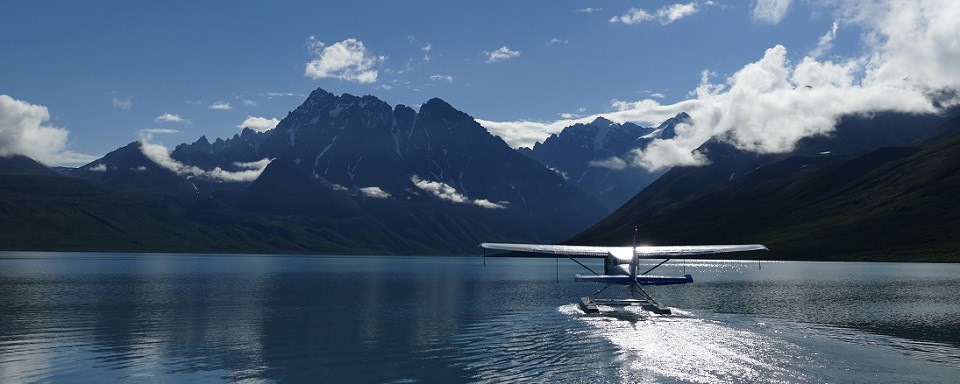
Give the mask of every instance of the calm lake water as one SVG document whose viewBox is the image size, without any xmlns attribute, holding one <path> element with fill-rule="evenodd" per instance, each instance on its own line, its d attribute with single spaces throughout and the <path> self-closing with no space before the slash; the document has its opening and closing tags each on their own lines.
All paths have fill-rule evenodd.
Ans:
<svg viewBox="0 0 960 384">
<path fill-rule="evenodd" d="M 663 274 L 692 273 L 695 284 L 650 289 L 655 298 L 676 310 L 673 316 L 659 316 L 640 311 L 610 309 L 599 315 L 584 315 L 574 303 L 599 287 L 571 281 L 581 268 L 569 261 L 549 259 L 493 259 L 438 257 L 338 257 L 0 252 L 0 383 L 39 382 L 311 382 L 428 383 L 530 381 L 571 382 L 956 382 L 960 374 L 960 264 L 919 264 L 782 262 L 732 262 L 688 261 L 657 271 Z M 626 293 L 610 288 L 606 296 Z"/>
</svg>

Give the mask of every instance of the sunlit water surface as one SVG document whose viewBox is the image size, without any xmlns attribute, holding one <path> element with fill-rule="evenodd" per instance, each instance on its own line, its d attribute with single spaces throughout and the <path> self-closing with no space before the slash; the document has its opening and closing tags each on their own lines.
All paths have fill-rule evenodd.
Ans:
<svg viewBox="0 0 960 384">
<path fill-rule="evenodd" d="M 335 257 L 1 252 L 0 257 L 0 383 L 39 382 L 367 382 L 378 383 L 547 381 L 554 382 L 935 382 L 955 382 L 960 375 L 960 265 L 926 264 L 763 262 L 721 262 L 685 261 L 662 267 L 658 274 L 693 274 L 695 284 L 650 289 L 659 302 L 674 308 L 675 315 L 659 316 L 632 309 L 603 308 L 601 315 L 584 315 L 574 303 L 599 287 L 571 282 L 581 268 L 571 262 L 548 259 L 492 259 L 439 257 Z M 603 294 L 613 298 L 627 292 L 611 288 Z"/>
</svg>

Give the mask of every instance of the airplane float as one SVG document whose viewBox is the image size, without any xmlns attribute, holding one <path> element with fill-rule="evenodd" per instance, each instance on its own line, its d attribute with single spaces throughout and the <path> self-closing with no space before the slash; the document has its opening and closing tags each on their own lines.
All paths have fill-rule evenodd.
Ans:
<svg viewBox="0 0 960 384">
<path fill-rule="evenodd" d="M 579 306 L 586 313 L 599 313 L 598 305 L 615 306 L 639 306 L 643 309 L 658 314 L 671 314 L 670 309 L 662 306 L 643 289 L 643 285 L 669 285 L 693 283 L 692 275 L 676 276 L 660 276 L 648 274 L 672 259 L 732 252 L 769 250 L 764 245 L 758 244 L 724 245 L 652 246 L 641 246 L 625 247 L 492 243 L 479 244 L 483 249 L 529 253 L 537 255 L 519 255 L 510 253 L 486 255 L 484 251 L 484 257 L 549 257 L 566 256 L 593 274 L 591 275 L 575 275 L 575 281 L 597 283 L 606 285 L 590 296 L 581 297 Z M 633 298 L 627 299 L 602 299 L 598 297 L 602 292 L 612 286 L 627 286 Z M 605 261 L 603 274 L 597 272 L 580 262 L 577 258 L 601 258 Z M 647 259 L 665 259 L 644 272 L 638 272 L 640 258 Z"/>
</svg>

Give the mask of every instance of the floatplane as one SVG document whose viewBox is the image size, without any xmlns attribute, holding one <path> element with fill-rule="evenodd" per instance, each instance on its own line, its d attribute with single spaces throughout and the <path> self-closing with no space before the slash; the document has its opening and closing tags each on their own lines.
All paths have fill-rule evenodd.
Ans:
<svg viewBox="0 0 960 384">
<path fill-rule="evenodd" d="M 637 246 L 634 235 L 634 245 L 629 247 L 559 245 L 533 244 L 489 243 L 479 244 L 483 249 L 529 253 L 531 255 L 520 255 L 508 253 L 486 255 L 484 251 L 484 257 L 550 257 L 565 256 L 592 273 L 592 275 L 575 274 L 574 281 L 606 284 L 592 295 L 580 298 L 579 307 L 586 313 L 599 313 L 599 305 L 616 307 L 637 306 L 644 310 L 658 314 L 671 314 L 671 310 L 654 300 L 641 286 L 686 284 L 694 282 L 690 273 L 683 276 L 664 276 L 649 274 L 672 259 L 723 253 L 768 250 L 764 245 L 758 244 L 724 245 L 650 246 Z M 603 299 L 598 296 L 611 286 L 627 286 L 631 294 L 630 299 Z M 578 260 L 578 258 L 602 258 L 604 262 L 604 274 L 598 273 Z M 641 259 L 664 259 L 644 272 L 638 272 Z"/>
</svg>

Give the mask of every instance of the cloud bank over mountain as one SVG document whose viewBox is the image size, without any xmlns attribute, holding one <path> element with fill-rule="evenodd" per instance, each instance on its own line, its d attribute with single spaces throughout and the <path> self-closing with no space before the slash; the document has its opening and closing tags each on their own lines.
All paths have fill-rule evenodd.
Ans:
<svg viewBox="0 0 960 384">
<path fill-rule="evenodd" d="M 84 164 L 96 159 L 97 157 L 66 150 L 69 132 L 63 128 L 46 125 L 50 118 L 49 110 L 44 106 L 31 104 L 0 93 L 0 156 L 24 155 L 49 165 L 75 165 Z"/>
<path fill-rule="evenodd" d="M 693 123 L 678 125 L 676 138 L 655 141 L 644 150 L 634 150 L 630 165 L 655 170 L 676 165 L 694 165 L 708 163 L 708 157 L 692 152 L 710 137 L 717 137 L 745 150 L 760 153 L 790 152 L 800 138 L 831 133 L 840 116 L 888 111 L 915 113 L 935 113 L 943 107 L 960 103 L 960 70 L 960 36 L 956 32 L 955 20 L 960 19 L 960 2 L 944 0 L 930 0 L 918 2 L 878 1 L 848 1 L 839 3 L 835 10 L 836 22 L 830 31 L 826 31 L 815 50 L 794 63 L 788 59 L 788 49 L 781 44 L 768 48 L 758 60 L 747 64 L 731 75 L 718 81 L 715 73 L 704 71 L 691 99 L 668 105 L 649 98 L 635 102 L 613 101 L 615 111 L 601 115 L 616 122 L 658 123 L 681 111 L 689 112 Z M 588 121 L 599 115 L 579 119 L 550 122 L 500 122 L 480 121 L 485 127 L 515 147 L 528 146 L 573 123 Z M 828 51 L 834 38 L 843 32 L 843 25 L 858 25 L 863 32 L 860 38 L 863 53 L 858 56 L 820 58 Z M 789 9 L 789 1 L 758 2 L 755 17 L 770 23 L 777 23 Z"/>
<path fill-rule="evenodd" d="M 149 159 L 158 165 L 179 175 L 205 177 L 228 182 L 249 182 L 257 179 L 267 166 L 273 160 L 265 158 L 258 161 L 241 163 L 237 162 L 232 165 L 242 170 L 238 171 L 227 171 L 219 167 L 209 170 L 205 170 L 193 165 L 188 165 L 176 160 L 171 157 L 171 151 L 163 145 L 151 143 L 147 141 L 149 136 L 140 140 L 141 152 Z"/>
</svg>

